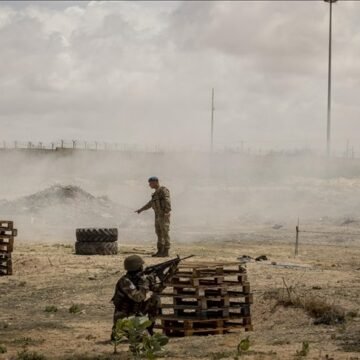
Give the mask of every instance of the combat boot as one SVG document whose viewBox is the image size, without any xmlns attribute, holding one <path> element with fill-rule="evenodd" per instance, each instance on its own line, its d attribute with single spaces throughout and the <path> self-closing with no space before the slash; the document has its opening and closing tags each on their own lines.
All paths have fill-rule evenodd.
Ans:
<svg viewBox="0 0 360 360">
<path fill-rule="evenodd" d="M 169 257 L 169 249 L 164 249 L 161 254 L 160 257 Z"/>
<path fill-rule="evenodd" d="M 164 250 L 162 249 L 164 248 L 159 247 L 158 248 L 157 252 L 151 255 L 153 257 L 162 257 L 162 254 Z"/>
</svg>

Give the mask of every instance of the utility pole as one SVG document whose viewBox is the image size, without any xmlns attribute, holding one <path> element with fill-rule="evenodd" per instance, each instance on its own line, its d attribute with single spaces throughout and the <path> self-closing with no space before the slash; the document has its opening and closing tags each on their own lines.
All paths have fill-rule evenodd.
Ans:
<svg viewBox="0 0 360 360">
<path fill-rule="evenodd" d="M 329 43 L 328 66 L 328 87 L 327 110 L 327 156 L 330 157 L 331 149 L 331 76 L 332 54 L 332 4 L 336 2 L 338 0 L 324 0 L 324 1 L 329 3 Z"/>
<path fill-rule="evenodd" d="M 213 152 L 214 138 L 214 113 L 215 109 L 214 104 L 214 88 L 212 88 L 212 93 L 211 110 L 211 152 Z"/>
</svg>

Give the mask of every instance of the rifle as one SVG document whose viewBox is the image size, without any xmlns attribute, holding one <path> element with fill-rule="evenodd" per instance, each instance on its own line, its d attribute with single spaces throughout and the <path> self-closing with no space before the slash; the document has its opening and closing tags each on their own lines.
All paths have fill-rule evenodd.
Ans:
<svg viewBox="0 0 360 360">
<path fill-rule="evenodd" d="M 170 274 L 170 268 L 177 266 L 180 262 L 184 260 L 189 258 L 194 257 L 194 255 L 186 256 L 188 257 L 180 258 L 178 254 L 177 257 L 173 259 L 157 264 L 149 266 L 148 266 L 142 271 L 141 275 L 145 275 L 154 274 L 159 278 L 161 282 L 165 282 L 168 278 Z"/>
</svg>

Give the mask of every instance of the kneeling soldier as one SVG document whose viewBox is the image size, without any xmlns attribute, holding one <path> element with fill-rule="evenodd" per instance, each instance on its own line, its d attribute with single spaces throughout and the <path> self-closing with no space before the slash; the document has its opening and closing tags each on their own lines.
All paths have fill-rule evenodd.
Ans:
<svg viewBox="0 0 360 360">
<path fill-rule="evenodd" d="M 136 255 L 128 256 L 124 261 L 124 267 L 127 273 L 120 278 L 115 287 L 115 293 L 112 299 L 115 308 L 113 320 L 113 331 L 117 321 L 130 316 L 139 316 L 148 315 L 149 318 L 153 323 L 149 329 L 149 333 L 152 334 L 156 318 L 160 311 L 160 298 L 158 294 L 164 289 L 164 286 L 160 284 L 156 284 L 156 276 L 152 274 L 148 275 L 142 275 L 144 262 L 140 256 Z"/>
</svg>

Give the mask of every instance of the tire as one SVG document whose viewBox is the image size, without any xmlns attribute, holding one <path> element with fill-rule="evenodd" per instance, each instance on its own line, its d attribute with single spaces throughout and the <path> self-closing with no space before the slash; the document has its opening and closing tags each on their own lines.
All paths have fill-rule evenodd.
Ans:
<svg viewBox="0 0 360 360">
<path fill-rule="evenodd" d="M 118 232 L 117 228 L 79 228 L 81 229 L 76 229 L 76 238 L 78 242 L 114 242 L 118 240 Z"/>
<path fill-rule="evenodd" d="M 75 253 L 79 255 L 116 255 L 118 252 L 118 243 L 116 242 L 76 242 L 75 245 Z"/>
</svg>

